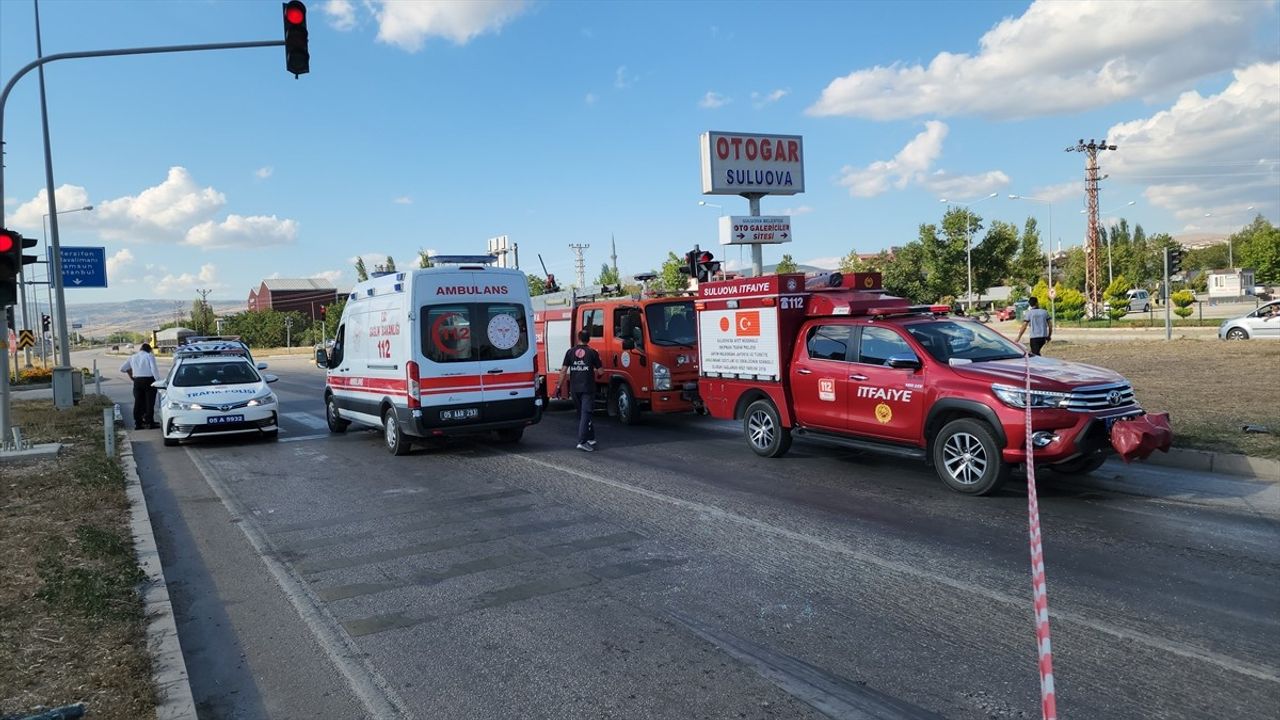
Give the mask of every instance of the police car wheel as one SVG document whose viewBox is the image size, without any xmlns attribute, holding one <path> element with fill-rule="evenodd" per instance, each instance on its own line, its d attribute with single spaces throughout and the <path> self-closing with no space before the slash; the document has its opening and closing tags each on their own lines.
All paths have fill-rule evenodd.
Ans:
<svg viewBox="0 0 1280 720">
<path fill-rule="evenodd" d="M 748 407 L 744 416 L 744 429 L 750 448 L 759 456 L 773 458 L 780 457 L 788 451 L 792 440 L 790 430 L 781 426 L 778 413 L 772 402 L 765 400 L 757 400 Z"/>
<path fill-rule="evenodd" d="M 171 438 L 165 437 L 163 440 L 163 444 L 168 447 L 179 446 L 179 440 L 175 438 Z"/>
<path fill-rule="evenodd" d="M 394 408 L 388 408 L 384 414 L 383 419 L 384 441 L 389 452 L 397 456 L 407 455 L 411 449 L 411 443 L 408 438 L 401 430 Z"/>
<path fill-rule="evenodd" d="M 625 425 L 631 425 L 637 423 L 639 412 L 634 394 L 629 385 L 624 382 L 618 385 L 615 391 L 615 405 L 619 421 Z"/>
<path fill-rule="evenodd" d="M 1001 449 L 989 425 L 981 420 L 961 417 L 945 425 L 933 444 L 933 459 L 935 470 L 942 481 L 952 490 L 969 495 L 986 495 L 997 491 L 1008 478 L 1010 470 L 1008 464 L 1003 461 Z"/>
<path fill-rule="evenodd" d="M 263 433 L 263 439 L 268 442 L 273 441 L 277 441 L 279 436 L 278 430 L 275 430 Z"/>
<path fill-rule="evenodd" d="M 326 399 L 326 420 L 329 430 L 334 433 L 344 433 L 350 424 L 350 422 L 340 418 L 338 408 L 336 404 L 336 398 L 331 395 Z"/>
</svg>

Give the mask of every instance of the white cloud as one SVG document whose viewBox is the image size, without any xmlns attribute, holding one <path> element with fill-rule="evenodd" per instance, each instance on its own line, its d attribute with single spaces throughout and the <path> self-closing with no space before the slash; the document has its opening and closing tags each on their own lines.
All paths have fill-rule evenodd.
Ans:
<svg viewBox="0 0 1280 720">
<path fill-rule="evenodd" d="M 1058 184 L 1038 187 L 1034 188 L 1029 197 L 1055 204 L 1061 203 L 1068 200 L 1073 200 L 1083 203 L 1085 189 L 1083 180 L 1076 180 Z"/>
<path fill-rule="evenodd" d="M 297 231 L 297 223 L 290 219 L 281 220 L 274 216 L 244 216 L 232 214 L 221 222 L 207 221 L 191 228 L 186 234 L 184 244 L 191 245 L 204 249 L 223 248 L 255 248 L 273 245 L 287 245 L 295 242 Z"/>
<path fill-rule="evenodd" d="M 317 273 L 312 276 L 313 278 L 320 279 L 330 282 L 332 284 L 337 285 L 344 276 L 344 272 L 339 270 L 331 270 Z"/>
<path fill-rule="evenodd" d="M 778 214 L 789 216 L 805 215 L 813 212 L 815 210 L 810 206 L 803 205 L 792 208 L 785 208 Z"/>
<path fill-rule="evenodd" d="M 407 196 L 400 196 L 393 199 L 394 204 L 409 205 L 413 203 L 412 197 Z"/>
<path fill-rule="evenodd" d="M 615 77 L 614 86 L 618 89 L 626 89 L 632 86 L 637 81 L 637 76 L 629 74 L 626 66 L 619 66 L 615 72 Z"/>
<path fill-rule="evenodd" d="M 1148 185 L 1145 196 L 1153 204 L 1172 211 L 1177 218 L 1202 230 L 1210 226 L 1203 217 L 1207 211 L 1219 217 L 1216 227 L 1237 227 L 1252 219 L 1238 212 L 1249 204 L 1273 216 L 1280 205 L 1280 62 L 1255 64 L 1235 71 L 1233 81 L 1217 95 L 1203 96 L 1194 91 L 1183 93 L 1169 109 L 1159 111 L 1150 117 L 1117 124 L 1108 131 L 1107 140 L 1119 147 L 1102 158 L 1103 167 L 1113 178 Z"/>
<path fill-rule="evenodd" d="M 128 269 L 135 263 L 135 257 L 127 247 L 115 253 L 106 260 L 106 268 L 108 280 L 112 284 L 133 282 Z"/>
<path fill-rule="evenodd" d="M 798 264 L 811 266 L 826 269 L 838 269 L 843 259 L 842 257 L 835 257 L 830 256 L 826 257 L 820 257 L 802 261 Z"/>
<path fill-rule="evenodd" d="M 32 231 L 41 230 L 44 223 L 43 216 L 48 213 L 48 195 L 46 189 L 41 189 L 33 199 L 19 205 L 8 220 L 12 227 Z M 60 226 L 84 221 L 78 217 L 84 213 L 65 213 L 65 211 L 89 206 L 88 197 L 85 187 L 65 184 L 55 189 L 54 197 L 59 214 L 58 222 Z"/>
<path fill-rule="evenodd" d="M 379 25 L 377 40 L 411 52 L 420 50 L 428 37 L 440 37 L 461 45 L 484 33 L 497 32 L 506 24 L 524 12 L 529 4 L 523 0 L 435 0 L 431 2 L 384 0 L 367 0 L 366 5 L 372 12 Z"/>
<path fill-rule="evenodd" d="M 1252 53 L 1252 38 L 1273 13 L 1274 3 L 1201 0 L 1173 3 L 1162 0 L 1053 2 L 1037 0 L 1020 17 L 1006 18 L 981 37 L 977 54 L 941 52 L 927 64 L 877 66 L 834 79 L 807 112 L 816 116 L 843 116 L 887 120 L 929 115 L 975 115 L 1004 119 L 1077 112 L 1186 85 L 1189 81 L 1231 68 Z"/>
<path fill-rule="evenodd" d="M 765 107 L 767 105 L 777 102 L 790 93 L 790 89 L 776 89 L 771 92 L 766 94 L 753 91 L 751 95 L 753 106 L 758 109 Z"/>
<path fill-rule="evenodd" d="M 894 188 L 901 190 L 915 183 L 936 194 L 943 194 L 960 199 L 986 194 L 1009 183 L 1008 175 L 998 170 L 975 175 L 955 175 L 943 170 L 932 170 L 934 164 L 941 155 L 943 142 L 950 131 L 948 126 L 940 121 L 933 120 L 925 123 L 925 128 L 910 141 L 890 160 L 874 162 L 864 168 L 849 166 L 842 167 L 840 184 L 848 187 L 853 197 L 874 197 Z"/>
<path fill-rule="evenodd" d="M 330 26 L 340 31 L 350 31 L 357 25 L 355 5 L 349 0 L 328 0 L 321 8 L 324 14 L 328 16 Z"/>
<path fill-rule="evenodd" d="M 153 291 L 159 295 L 182 294 L 193 292 L 196 288 L 218 290 L 226 287 L 226 285 L 216 280 L 217 272 L 216 266 L 212 264 L 204 264 L 197 274 L 185 273 L 178 275 L 168 274 L 161 278 L 153 284 Z"/>
<path fill-rule="evenodd" d="M 717 109 L 733 101 L 729 98 L 713 91 L 708 91 L 698 102 L 699 107 L 706 109 Z"/>
<path fill-rule="evenodd" d="M 103 202 L 96 206 L 92 220 L 105 239 L 133 242 L 171 242 L 181 239 L 193 225 L 212 219 L 226 204 L 225 196 L 211 187 L 200 188 L 185 168 L 176 165 L 170 169 L 165 180 L 161 184 L 145 189 L 135 196 L 127 196 Z"/>
<path fill-rule="evenodd" d="M 266 179 L 270 177 L 273 173 L 273 167 L 269 166 L 264 166 L 255 171 L 255 176 L 259 179 Z"/>
<path fill-rule="evenodd" d="M 588 92 L 584 97 L 584 101 L 588 106 L 595 105 L 598 100 L 598 96 L 593 93 Z"/>
</svg>

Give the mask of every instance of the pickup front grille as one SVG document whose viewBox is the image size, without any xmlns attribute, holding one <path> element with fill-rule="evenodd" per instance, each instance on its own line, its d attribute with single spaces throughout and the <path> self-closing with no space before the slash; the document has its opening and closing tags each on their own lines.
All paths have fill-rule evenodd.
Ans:
<svg viewBox="0 0 1280 720">
<path fill-rule="evenodd" d="M 1106 412 L 1131 410 L 1137 408 L 1136 398 L 1131 386 L 1126 383 L 1092 386 L 1093 387 L 1079 388 L 1070 393 L 1064 405 L 1066 409 L 1078 412 Z"/>
</svg>

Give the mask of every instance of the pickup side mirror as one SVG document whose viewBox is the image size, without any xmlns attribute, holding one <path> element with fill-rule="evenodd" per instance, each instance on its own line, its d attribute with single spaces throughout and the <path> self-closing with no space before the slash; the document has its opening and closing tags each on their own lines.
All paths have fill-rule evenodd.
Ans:
<svg viewBox="0 0 1280 720">
<path fill-rule="evenodd" d="M 903 356 L 893 356 L 887 359 L 885 363 L 888 367 L 896 369 L 904 369 L 919 370 L 923 367 L 921 361 L 913 355 L 911 356 L 901 355 Z"/>
<path fill-rule="evenodd" d="M 329 359 L 327 351 L 323 348 L 317 348 L 315 352 L 315 363 L 318 368 L 327 368 Z"/>
<path fill-rule="evenodd" d="M 622 349 L 627 351 L 636 350 L 636 345 L 634 339 L 628 338 L 624 338 L 621 345 Z"/>
</svg>

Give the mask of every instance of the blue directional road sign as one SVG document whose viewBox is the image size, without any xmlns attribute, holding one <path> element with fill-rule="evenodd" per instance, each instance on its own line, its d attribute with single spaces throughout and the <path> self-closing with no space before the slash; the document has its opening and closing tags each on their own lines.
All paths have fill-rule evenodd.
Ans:
<svg viewBox="0 0 1280 720">
<path fill-rule="evenodd" d="M 107 279 L 105 247 L 74 247 L 61 246 L 63 287 L 104 288 L 108 287 Z"/>
</svg>

